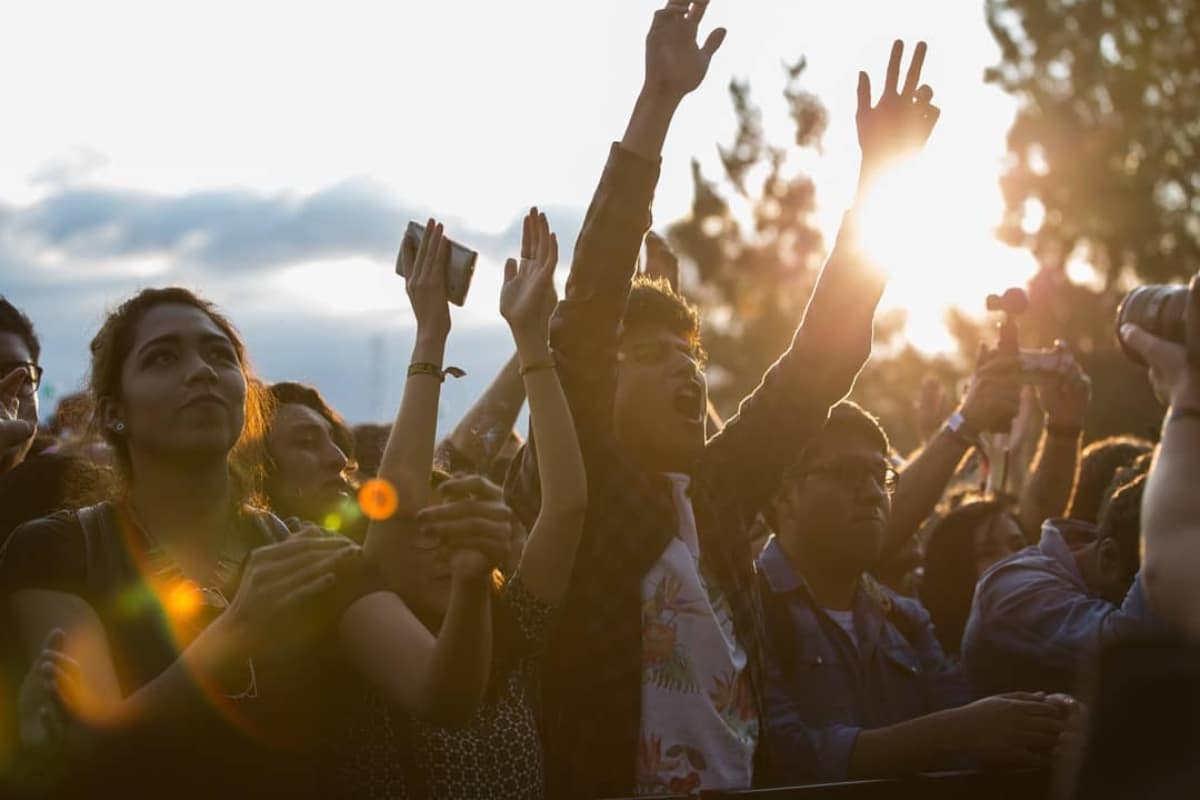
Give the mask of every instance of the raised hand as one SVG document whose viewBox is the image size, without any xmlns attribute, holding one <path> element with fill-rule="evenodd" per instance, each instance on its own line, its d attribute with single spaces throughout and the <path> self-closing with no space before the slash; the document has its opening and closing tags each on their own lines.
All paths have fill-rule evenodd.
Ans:
<svg viewBox="0 0 1200 800">
<path fill-rule="evenodd" d="M 896 40 L 892 47 L 883 91 L 877 104 L 872 107 L 870 78 L 864 70 L 858 74 L 858 100 L 856 120 L 861 151 L 863 181 L 872 179 L 892 163 L 920 151 L 928 139 L 940 115 L 940 109 L 932 105 L 933 90 L 926 83 L 918 86 L 926 51 L 926 42 L 918 42 L 903 85 L 898 84 L 904 46 L 902 40 Z"/>
<path fill-rule="evenodd" d="M 548 323 L 557 301 L 553 277 L 558 258 L 558 244 L 556 235 L 550 231 L 546 216 L 535 207 L 531 209 L 524 220 L 520 262 L 510 259 L 506 262 L 504 280 L 500 298 L 500 312 L 508 323 L 520 350 L 522 342 L 544 345 L 548 334 Z"/>
<path fill-rule="evenodd" d="M 28 378 L 24 369 L 15 369 L 0 380 L 0 452 L 26 441 L 34 432 L 34 428 L 29 422 L 18 418 L 20 403 L 19 393 L 23 384 Z"/>
<path fill-rule="evenodd" d="M 679 292 L 679 260 L 664 239 L 651 230 L 645 237 L 646 253 L 646 261 L 644 274 L 651 278 L 660 278 L 667 281 L 673 291 Z"/>
<path fill-rule="evenodd" d="M 1091 381 L 1064 343 L 1060 341 L 1055 343 L 1055 349 L 1066 352 L 1070 357 L 1064 370 L 1052 380 L 1038 385 L 1037 394 L 1049 424 L 1066 426 L 1081 427 L 1090 402 L 1091 392 Z"/>
<path fill-rule="evenodd" d="M 449 245 L 444 233 L 442 224 L 431 218 L 427 221 L 422 239 L 412 259 L 412 267 L 407 270 L 406 289 L 418 325 L 418 336 L 448 337 L 451 325 L 446 289 L 446 268 Z"/>
<path fill-rule="evenodd" d="M 705 76 L 712 58 L 725 38 L 726 29 L 718 28 L 711 32 L 702 46 L 697 43 L 699 25 L 707 9 L 708 1 L 670 0 L 663 8 L 657 11 L 646 39 L 645 90 L 668 97 L 681 98 L 698 87 Z"/>
<path fill-rule="evenodd" d="M 513 515 L 503 500 L 503 490 L 481 476 L 469 476 L 448 480 L 439 487 L 447 502 L 418 511 L 417 518 L 423 534 L 436 536 L 449 554 L 451 570 L 456 578 L 466 580 L 481 579 L 490 575 L 493 568 L 505 566 L 510 561 Z"/>
<path fill-rule="evenodd" d="M 959 410 L 971 433 L 978 434 L 990 431 L 1006 430 L 1019 411 L 1021 398 L 1020 366 L 1019 359 L 998 354 L 986 359 L 986 349 L 981 347 L 978 363 L 969 388 Z"/>
<path fill-rule="evenodd" d="M 1188 303 L 1185 312 L 1185 345 L 1157 337 L 1130 322 L 1123 325 L 1119 333 L 1125 344 L 1138 353 L 1149 366 L 1149 376 L 1156 395 L 1161 402 L 1176 406 L 1191 406 L 1200 402 L 1200 276 L 1195 276 L 1190 283 Z"/>
<path fill-rule="evenodd" d="M 285 541 L 255 549 L 248 558 L 237 593 L 218 622 L 230 627 L 236 642 L 246 649 L 259 646 L 261 642 L 280 636 L 289 637 L 304 633 L 294 624 L 301 616 L 297 611 L 309 602 L 333 588 L 340 575 L 345 573 L 348 560 L 361 555 L 361 548 L 342 537 L 308 535 L 302 530 Z"/>
</svg>

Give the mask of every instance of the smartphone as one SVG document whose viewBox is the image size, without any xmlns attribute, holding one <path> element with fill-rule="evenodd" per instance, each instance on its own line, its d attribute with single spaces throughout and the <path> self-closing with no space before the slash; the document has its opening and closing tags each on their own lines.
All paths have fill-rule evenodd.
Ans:
<svg viewBox="0 0 1200 800">
<path fill-rule="evenodd" d="M 1042 380 L 1049 380 L 1068 373 L 1072 365 L 1073 357 L 1069 351 L 1061 349 L 1051 350 L 1020 350 L 1019 355 L 1020 371 L 1024 379 L 1028 382 L 1036 382 Z"/>
<path fill-rule="evenodd" d="M 447 300 L 461 307 L 465 302 L 478 258 L 478 253 L 452 240 L 447 240 L 449 255 L 445 265 Z M 396 263 L 396 273 L 407 278 L 425 231 L 425 226 L 412 220 L 408 224 Z"/>
</svg>

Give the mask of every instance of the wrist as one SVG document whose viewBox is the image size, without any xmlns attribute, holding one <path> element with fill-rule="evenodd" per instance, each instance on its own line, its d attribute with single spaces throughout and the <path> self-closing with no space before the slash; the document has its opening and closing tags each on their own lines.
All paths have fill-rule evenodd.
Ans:
<svg viewBox="0 0 1200 800">
<path fill-rule="evenodd" d="M 551 356 L 550 348 L 545 335 L 536 333 L 523 333 L 514 331 L 514 340 L 516 344 L 519 363 L 522 367 L 527 366 L 534 362 L 550 360 Z"/>
<path fill-rule="evenodd" d="M 673 114 L 683 100 L 684 94 L 672 89 L 665 83 L 656 81 L 648 77 L 644 81 L 638 96 L 636 108 L 644 110 L 651 110 L 661 113 Z"/>
<path fill-rule="evenodd" d="M 411 358 L 412 362 L 430 363 L 440 365 L 444 359 L 446 340 L 446 335 L 439 335 L 418 331 Z"/>
</svg>

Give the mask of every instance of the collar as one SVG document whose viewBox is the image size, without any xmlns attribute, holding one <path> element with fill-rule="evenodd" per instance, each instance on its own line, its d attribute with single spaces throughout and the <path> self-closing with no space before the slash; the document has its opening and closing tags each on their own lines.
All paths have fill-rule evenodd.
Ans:
<svg viewBox="0 0 1200 800">
<path fill-rule="evenodd" d="M 793 566 L 776 535 L 771 534 L 759 557 L 759 566 L 766 580 L 769 587 L 773 593 L 785 593 L 801 589 L 807 590 L 807 584 Z"/>
<path fill-rule="evenodd" d="M 1059 518 L 1052 518 L 1044 521 L 1042 528 L 1042 536 L 1038 548 L 1043 555 L 1055 561 L 1072 575 L 1081 586 L 1086 586 L 1085 582 L 1070 548 L 1061 532 L 1061 528 L 1066 524 L 1076 524 L 1076 521 Z"/>
</svg>

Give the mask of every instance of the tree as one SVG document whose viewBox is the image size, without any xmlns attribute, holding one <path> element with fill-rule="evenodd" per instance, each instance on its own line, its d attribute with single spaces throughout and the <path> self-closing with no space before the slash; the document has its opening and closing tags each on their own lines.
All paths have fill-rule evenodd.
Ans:
<svg viewBox="0 0 1200 800">
<path fill-rule="evenodd" d="M 1180 281 L 1200 268 L 1200 0 L 986 0 L 987 21 L 1001 49 L 1002 61 L 984 77 L 1018 98 L 1018 112 L 1008 136 L 1010 162 L 1001 181 L 1007 209 L 997 231 L 1004 241 L 1033 249 L 1042 269 L 1030 284 L 1029 344 L 1045 345 L 1054 338 L 1067 339 L 1081 355 L 1104 403 L 1094 403 L 1088 431 L 1094 435 L 1153 428 L 1157 412 L 1140 371 L 1127 364 L 1116 348 L 1112 316 L 1121 296 L 1133 283 Z M 1088 264 L 1096 274 L 1095 286 L 1081 286 L 1068 279 L 1067 266 L 1074 259 Z"/>
<path fill-rule="evenodd" d="M 1002 60 L 985 78 L 1017 97 L 1020 106 L 1007 140 L 1012 160 L 1002 180 L 1007 210 L 999 232 L 1007 241 L 1032 247 L 1055 267 L 1079 247 L 1085 249 L 1106 288 L 1128 268 L 1144 281 L 1168 281 L 1188 276 L 1200 267 L 1200 4 L 1196 0 L 987 0 L 987 21 L 1001 49 Z M 1045 210 L 1040 224 L 1021 226 L 1027 209 L 1038 204 Z"/>
<path fill-rule="evenodd" d="M 734 80 L 728 88 L 738 126 L 732 144 L 718 147 L 724 173 L 720 181 L 707 179 L 696 160 L 692 165 L 694 192 L 690 215 L 670 226 L 666 235 L 673 249 L 694 268 L 698 286 L 685 286 L 687 294 L 703 308 L 705 343 L 710 355 L 713 400 L 724 417 L 734 412 L 737 402 L 756 386 L 765 370 L 789 345 L 827 251 L 821 233 L 815 226 L 816 186 L 796 165 L 806 153 L 819 152 L 829 115 L 818 98 L 801 87 L 806 61 L 783 65 L 786 80 L 783 94 L 794 129 L 789 146 L 772 145 L 763 129 L 761 110 L 752 102 L 748 83 Z M 933 372 L 949 387 L 962 371 L 948 358 L 925 358 L 898 337 L 905 321 L 903 313 L 892 313 L 877 320 L 877 352 L 890 351 L 890 357 L 875 358 L 856 384 L 854 398 L 880 416 L 901 450 L 916 446 L 918 438 L 911 404 L 925 375 Z"/>
</svg>

